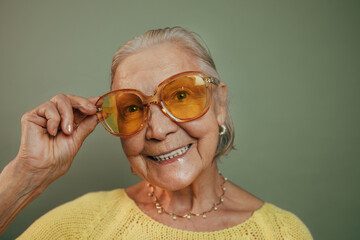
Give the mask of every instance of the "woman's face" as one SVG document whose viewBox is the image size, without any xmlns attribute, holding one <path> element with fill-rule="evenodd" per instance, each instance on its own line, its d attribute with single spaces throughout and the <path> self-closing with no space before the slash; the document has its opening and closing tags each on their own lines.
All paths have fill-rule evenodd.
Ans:
<svg viewBox="0 0 360 240">
<path fill-rule="evenodd" d="M 214 158 L 219 133 L 218 126 L 224 123 L 225 117 L 225 110 L 226 86 L 222 83 L 213 90 L 218 92 L 218 102 L 213 102 L 208 112 L 201 117 L 193 121 L 185 123 L 177 123 L 168 118 L 157 105 L 150 104 L 147 126 L 137 134 L 129 137 L 121 138 L 123 149 L 134 171 L 147 181 L 164 189 L 173 190 L 181 189 L 191 184 L 201 174 L 209 170 Z M 157 87 L 162 81 L 171 76 L 184 71 L 201 71 L 198 59 L 175 44 L 163 43 L 139 52 L 128 57 L 117 66 L 112 86 L 113 90 L 126 88 L 138 90 L 149 96 L 154 94 Z M 171 156 L 178 155 L 168 160 L 155 162 L 154 157 L 158 159 L 169 152 Z"/>
</svg>

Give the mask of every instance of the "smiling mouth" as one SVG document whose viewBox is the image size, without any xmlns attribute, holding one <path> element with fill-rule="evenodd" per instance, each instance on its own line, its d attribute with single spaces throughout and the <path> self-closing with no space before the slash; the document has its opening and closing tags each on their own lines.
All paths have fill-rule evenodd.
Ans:
<svg viewBox="0 0 360 240">
<path fill-rule="evenodd" d="M 162 155 L 152 156 L 147 156 L 150 158 L 155 161 L 159 162 L 171 159 L 177 156 L 184 154 L 191 146 L 191 144 L 189 144 L 185 146 L 170 152 Z"/>
</svg>

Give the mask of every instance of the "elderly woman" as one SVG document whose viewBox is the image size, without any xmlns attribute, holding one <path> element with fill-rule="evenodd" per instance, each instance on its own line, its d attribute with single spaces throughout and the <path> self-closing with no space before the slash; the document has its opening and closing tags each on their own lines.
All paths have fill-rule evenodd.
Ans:
<svg viewBox="0 0 360 240">
<path fill-rule="evenodd" d="M 218 170 L 215 160 L 232 149 L 234 134 L 230 115 L 226 104 L 227 90 L 225 83 L 221 82 L 210 54 L 196 39 L 192 33 L 180 27 L 175 27 L 149 31 L 129 41 L 115 52 L 111 69 L 112 91 L 99 98 L 86 98 L 69 95 L 59 95 L 23 115 L 21 145 L 18 155 L 3 171 L 0 176 L 1 216 L 0 225 L 3 231 L 23 208 L 41 193 L 53 181 L 66 173 L 83 142 L 100 121 L 108 132 L 121 138 L 121 144 L 133 171 L 144 180 L 126 189 L 118 189 L 108 192 L 90 193 L 51 211 L 32 224 L 18 239 L 313 239 L 305 225 L 294 215 L 254 196 L 227 180 Z"/>
</svg>

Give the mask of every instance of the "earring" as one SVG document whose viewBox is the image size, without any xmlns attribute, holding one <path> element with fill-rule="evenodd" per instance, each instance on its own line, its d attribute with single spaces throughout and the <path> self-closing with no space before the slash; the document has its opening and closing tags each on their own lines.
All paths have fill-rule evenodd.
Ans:
<svg viewBox="0 0 360 240">
<path fill-rule="evenodd" d="M 219 131 L 220 129 L 219 134 L 220 136 L 225 134 L 227 129 L 225 125 L 223 124 L 221 125 Z"/>
</svg>

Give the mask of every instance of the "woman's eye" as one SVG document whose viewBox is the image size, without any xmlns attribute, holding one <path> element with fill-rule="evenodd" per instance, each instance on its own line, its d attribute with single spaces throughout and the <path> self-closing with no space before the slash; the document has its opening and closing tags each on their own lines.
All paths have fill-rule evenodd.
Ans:
<svg viewBox="0 0 360 240">
<path fill-rule="evenodd" d="M 126 111 L 131 113 L 134 112 L 138 111 L 139 109 L 139 107 L 135 105 L 131 105 L 131 106 L 126 107 Z"/>
<path fill-rule="evenodd" d="M 178 92 L 176 95 L 176 99 L 179 100 L 185 99 L 186 98 L 188 94 L 186 92 L 182 91 L 183 92 Z"/>
</svg>

